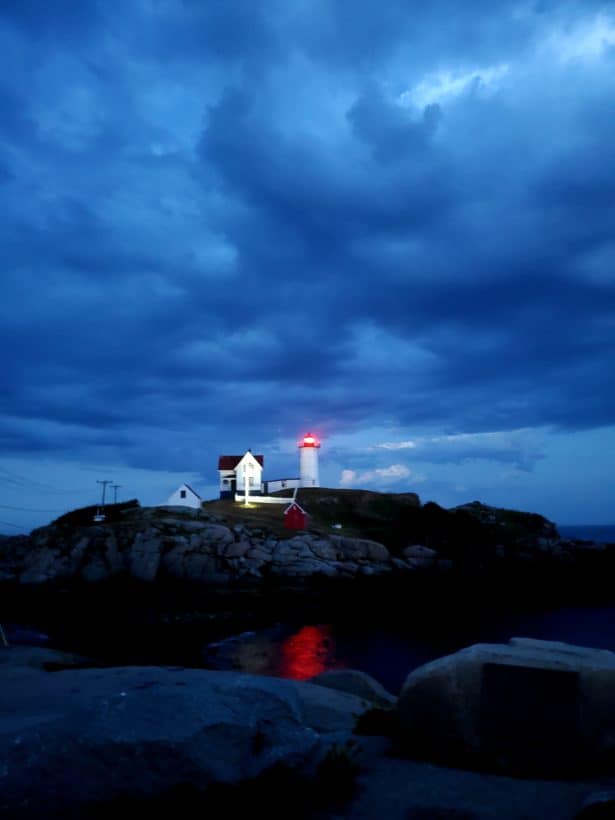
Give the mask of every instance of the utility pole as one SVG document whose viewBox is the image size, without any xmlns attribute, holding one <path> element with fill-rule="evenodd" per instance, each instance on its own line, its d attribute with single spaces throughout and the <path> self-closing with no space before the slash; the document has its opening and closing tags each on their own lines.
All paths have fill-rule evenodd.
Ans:
<svg viewBox="0 0 615 820">
<path fill-rule="evenodd" d="M 111 486 L 114 491 L 114 499 L 113 503 L 116 504 L 117 502 L 117 489 L 122 487 L 121 486 L 123 485 L 115 484 L 111 484 Z"/>
<path fill-rule="evenodd" d="M 112 484 L 112 480 L 97 480 L 96 484 L 97 483 L 98 483 L 102 485 L 102 507 L 104 510 L 105 501 L 106 487 L 108 484 Z"/>
</svg>

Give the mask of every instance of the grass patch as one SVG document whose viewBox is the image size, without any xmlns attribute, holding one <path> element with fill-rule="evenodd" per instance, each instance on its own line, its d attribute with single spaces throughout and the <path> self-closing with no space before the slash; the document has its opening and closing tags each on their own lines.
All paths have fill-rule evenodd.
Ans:
<svg viewBox="0 0 615 820">
<path fill-rule="evenodd" d="M 60 527 L 92 526 L 94 522 L 94 517 L 99 510 L 101 505 L 97 504 L 81 508 L 68 512 L 56 519 L 52 523 Z M 106 504 L 104 508 L 105 519 L 101 524 L 106 524 L 125 521 L 125 511 L 138 509 L 140 506 L 138 499 L 133 499 L 128 501 L 114 504 Z"/>
</svg>

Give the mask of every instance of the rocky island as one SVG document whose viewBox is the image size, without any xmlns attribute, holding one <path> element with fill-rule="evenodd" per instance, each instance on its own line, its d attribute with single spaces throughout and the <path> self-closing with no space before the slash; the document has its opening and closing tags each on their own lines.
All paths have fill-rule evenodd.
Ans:
<svg viewBox="0 0 615 820">
<path fill-rule="evenodd" d="M 432 502 L 422 505 L 416 494 L 385 494 L 367 491 L 304 489 L 301 500 L 310 513 L 310 529 L 296 534 L 283 529 L 280 511 L 254 506 L 247 508 L 229 501 L 205 502 L 199 510 L 182 507 L 141 507 L 137 501 L 107 506 L 105 522 L 94 523 L 94 507 L 71 512 L 26 536 L 6 537 L 0 542 L 0 580 L 29 585 L 70 580 L 99 582 L 125 576 L 143 582 L 182 580 L 214 585 L 271 578 L 345 578 L 419 572 L 489 573 L 522 565 L 536 570 L 574 567 L 576 571 L 612 555 L 605 545 L 560 538 L 555 525 L 540 515 L 490 507 L 475 501 L 446 511 Z"/>
</svg>

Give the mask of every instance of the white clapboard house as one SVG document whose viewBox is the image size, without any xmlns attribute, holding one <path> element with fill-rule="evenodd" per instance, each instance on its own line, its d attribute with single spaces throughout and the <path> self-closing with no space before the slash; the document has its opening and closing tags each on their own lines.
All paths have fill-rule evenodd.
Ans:
<svg viewBox="0 0 615 820">
<path fill-rule="evenodd" d="M 245 481 L 248 480 L 249 495 L 262 495 L 263 490 L 262 481 L 262 475 L 264 464 L 264 455 L 253 455 L 250 449 L 243 456 L 237 455 L 223 455 L 219 457 L 218 466 L 220 489 L 220 498 L 226 498 L 235 499 L 235 493 L 245 493 Z"/>
</svg>

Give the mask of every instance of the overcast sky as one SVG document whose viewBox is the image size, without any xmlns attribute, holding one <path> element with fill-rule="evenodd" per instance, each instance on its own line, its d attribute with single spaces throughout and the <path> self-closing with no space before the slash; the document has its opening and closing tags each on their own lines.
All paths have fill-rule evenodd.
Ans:
<svg viewBox="0 0 615 820">
<path fill-rule="evenodd" d="M 185 479 L 207 498 L 216 493 L 218 454 L 253 450 L 265 454 L 265 478 L 298 473 L 297 438 L 309 429 L 321 435 L 322 484 L 419 493 L 448 507 L 472 499 L 540 512 L 561 523 L 613 522 L 615 427 L 615 4 L 588 0 L 382 2 L 378 0 L 91 0 L 3 0 L 0 6 L 0 206 L 2 377 L 0 436 L 0 532 L 43 524 L 57 512 L 97 500 L 97 478 L 119 482 L 121 496 L 158 504 Z"/>
</svg>

